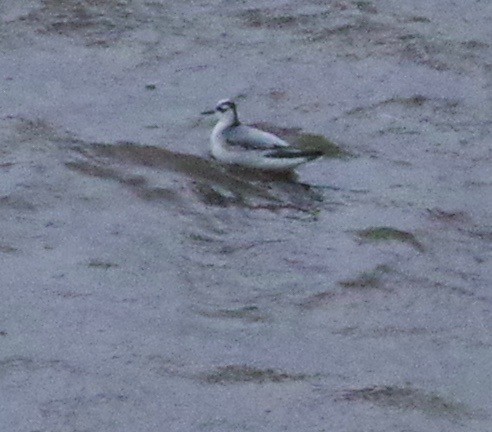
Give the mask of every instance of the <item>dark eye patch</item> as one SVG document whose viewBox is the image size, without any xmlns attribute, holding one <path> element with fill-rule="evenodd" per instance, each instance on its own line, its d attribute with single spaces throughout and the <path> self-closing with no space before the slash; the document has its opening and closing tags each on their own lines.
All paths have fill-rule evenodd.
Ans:
<svg viewBox="0 0 492 432">
<path fill-rule="evenodd" d="M 224 108 L 223 106 L 220 106 L 216 108 L 217 110 L 218 111 L 223 112 L 227 111 L 228 108 Z"/>
</svg>

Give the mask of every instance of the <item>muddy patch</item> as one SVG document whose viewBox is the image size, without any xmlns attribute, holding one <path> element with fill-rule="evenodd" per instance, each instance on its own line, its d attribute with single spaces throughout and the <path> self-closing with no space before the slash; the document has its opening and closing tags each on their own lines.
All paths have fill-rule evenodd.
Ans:
<svg viewBox="0 0 492 432">
<path fill-rule="evenodd" d="M 210 318 L 223 319 L 236 320 L 243 321 L 249 323 L 254 323 L 265 322 L 270 321 L 270 316 L 266 313 L 262 311 L 259 307 L 255 306 L 245 306 L 240 308 L 232 309 L 221 309 L 205 311 L 205 310 L 199 312 L 200 315 Z"/>
<path fill-rule="evenodd" d="M 133 143 L 120 143 L 115 145 L 97 144 L 78 146 L 72 150 L 76 160 L 66 162 L 66 166 L 70 169 L 86 175 L 117 181 L 123 185 L 132 189 L 140 197 L 147 200 L 165 200 L 184 203 L 184 198 L 193 196 L 206 205 L 222 207 L 237 206 L 252 209 L 277 211 L 282 209 L 305 212 L 312 212 L 323 197 L 307 185 L 296 183 L 292 174 L 274 174 L 232 167 L 225 167 L 215 162 L 192 155 L 177 153 L 165 149 L 149 146 L 140 146 Z M 156 174 L 160 179 L 156 180 L 166 185 L 155 185 Z M 143 169 L 143 174 L 136 175 L 134 171 Z"/>
<path fill-rule="evenodd" d="M 118 268 L 119 266 L 118 264 L 111 262 L 95 259 L 91 260 L 90 260 L 86 267 L 97 269 L 107 270 L 111 268 Z"/>
<path fill-rule="evenodd" d="M 14 253 L 18 251 L 18 249 L 8 244 L 4 244 L 0 243 L 0 253 L 10 254 Z"/>
<path fill-rule="evenodd" d="M 375 227 L 357 231 L 356 234 L 360 240 L 370 242 L 381 242 L 396 241 L 410 245 L 420 252 L 424 252 L 424 247 L 416 238 L 413 234 L 405 231 L 400 230 L 390 227 Z"/>
<path fill-rule="evenodd" d="M 427 215 L 430 220 L 441 224 L 447 226 L 460 226 L 466 224 L 471 223 L 471 218 L 467 212 L 463 211 L 450 211 L 444 210 L 440 208 L 433 208 L 431 209 L 427 209 Z"/>
<path fill-rule="evenodd" d="M 70 37 L 79 36 L 89 45 L 107 45 L 122 38 L 126 32 L 135 28 L 141 18 L 137 17 L 131 1 L 111 0 L 43 0 L 40 7 L 21 19 L 27 22 L 36 25 L 39 32 L 46 34 L 57 34 Z"/>
<path fill-rule="evenodd" d="M 0 208 L 6 208 L 23 212 L 33 212 L 37 210 L 37 207 L 33 204 L 20 196 L 17 196 L 14 194 L 4 196 L 0 197 Z"/>
<path fill-rule="evenodd" d="M 407 410 L 415 410 L 434 417 L 443 417 L 456 420 L 463 419 L 468 419 L 476 416 L 475 412 L 465 405 L 432 393 L 428 393 L 421 390 L 410 387 L 386 386 L 375 386 L 360 389 L 348 390 L 343 393 L 340 399 L 351 402 L 368 402 L 383 407 L 389 407 Z"/>
<path fill-rule="evenodd" d="M 384 276 L 391 272 L 391 268 L 386 265 L 378 265 L 376 268 L 370 271 L 363 272 L 358 276 L 352 279 L 348 279 L 340 281 L 339 285 L 345 288 L 355 289 L 378 288 L 382 288 L 384 281 Z"/>
<path fill-rule="evenodd" d="M 227 366 L 219 367 L 212 371 L 204 374 L 200 376 L 200 379 L 206 383 L 211 384 L 229 384 L 252 383 L 258 384 L 271 383 L 279 383 L 305 380 L 309 377 L 304 374 L 296 374 L 284 372 L 268 368 L 266 370 L 244 365 L 229 365 Z"/>
<path fill-rule="evenodd" d="M 253 30 L 266 29 L 274 31 L 290 32 L 298 42 L 313 44 L 322 48 L 336 49 L 337 55 L 358 59 L 366 57 L 369 52 L 371 56 L 389 57 L 398 56 L 401 60 L 414 62 L 439 71 L 458 70 L 462 71 L 476 69 L 476 60 L 486 52 L 489 47 L 487 43 L 475 40 L 463 41 L 432 37 L 427 37 L 432 21 L 425 16 L 405 15 L 393 16 L 380 12 L 373 2 L 357 1 L 354 2 L 336 2 L 327 7 L 318 7 L 316 12 L 300 13 L 290 8 L 255 8 L 242 11 L 236 15 L 244 27 Z"/>
</svg>

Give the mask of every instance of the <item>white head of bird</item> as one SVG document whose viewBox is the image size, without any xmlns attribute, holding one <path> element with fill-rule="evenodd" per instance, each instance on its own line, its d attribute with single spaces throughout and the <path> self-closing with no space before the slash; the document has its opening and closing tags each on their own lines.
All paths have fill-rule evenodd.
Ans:
<svg viewBox="0 0 492 432">
<path fill-rule="evenodd" d="M 212 114 L 216 114 L 219 119 L 219 122 L 224 125 L 231 126 L 235 126 L 240 124 L 238 117 L 236 105 L 234 102 L 228 99 L 225 99 L 218 102 L 214 110 L 206 111 L 202 112 L 202 114 L 207 115 Z"/>
</svg>

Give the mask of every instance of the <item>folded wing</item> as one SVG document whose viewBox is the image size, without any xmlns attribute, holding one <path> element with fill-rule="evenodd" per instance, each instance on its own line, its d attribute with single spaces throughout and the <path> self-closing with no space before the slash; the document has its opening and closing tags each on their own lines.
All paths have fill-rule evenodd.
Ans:
<svg viewBox="0 0 492 432">
<path fill-rule="evenodd" d="M 276 136 L 270 133 L 262 131 L 258 129 L 243 125 L 239 125 L 225 130 L 224 135 L 228 144 L 232 146 L 242 147 L 247 150 L 260 150 L 279 149 L 287 147 L 288 143 Z"/>
<path fill-rule="evenodd" d="M 318 150 L 306 150 L 291 148 L 278 148 L 264 154 L 264 157 L 273 158 L 284 159 L 305 158 L 309 160 L 315 159 L 323 155 L 323 152 Z"/>
</svg>

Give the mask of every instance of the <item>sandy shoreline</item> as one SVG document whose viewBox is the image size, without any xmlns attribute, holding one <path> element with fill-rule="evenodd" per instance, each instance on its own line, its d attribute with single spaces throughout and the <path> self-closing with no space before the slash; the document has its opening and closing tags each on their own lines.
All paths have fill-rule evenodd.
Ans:
<svg viewBox="0 0 492 432">
<path fill-rule="evenodd" d="M 89 431 L 409 431 L 484 432 L 491 429 L 491 213 L 488 199 L 491 189 L 491 8 L 484 2 L 357 2 L 279 1 L 255 2 L 77 1 L 36 0 L 24 2 L 6 1 L 0 5 L 0 178 L 0 284 L 4 294 L 0 307 L 0 430 L 20 432 Z M 197 114 L 224 97 L 236 97 L 244 122 L 262 122 L 287 131 L 331 139 L 350 156 L 323 159 L 299 169 L 299 180 L 312 188 L 228 170 L 208 158 L 208 137 L 213 123 Z"/>
</svg>

